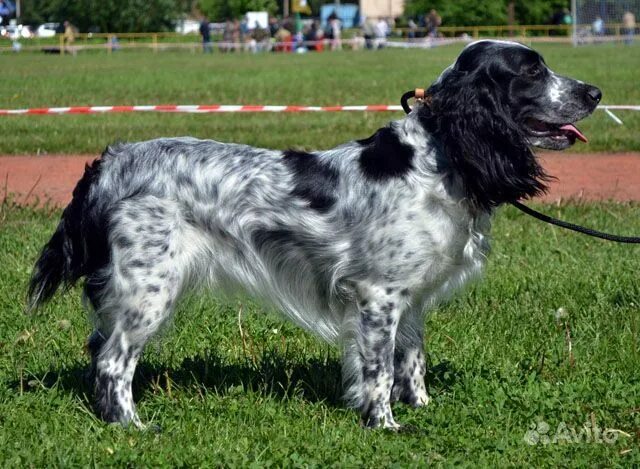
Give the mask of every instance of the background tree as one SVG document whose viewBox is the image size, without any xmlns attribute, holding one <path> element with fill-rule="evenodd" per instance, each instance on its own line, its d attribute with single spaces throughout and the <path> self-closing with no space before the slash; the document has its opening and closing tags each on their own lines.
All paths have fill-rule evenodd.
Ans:
<svg viewBox="0 0 640 469">
<path fill-rule="evenodd" d="M 545 1 L 532 1 L 530 2 L 522 0 L 515 2 L 516 18 L 519 24 L 549 24 L 554 13 L 565 8 L 570 9 L 570 1 L 559 0 Z"/>
<path fill-rule="evenodd" d="M 451 26 L 502 25 L 507 24 L 507 6 L 510 0 L 487 0 L 480 2 L 476 0 L 407 0 L 405 11 L 406 16 L 418 17 L 427 14 L 434 7 L 442 19 L 443 26 Z M 566 0 L 517 0 L 515 4 L 515 19 L 518 24 L 548 24 L 554 12 L 559 9 L 570 7 L 570 2 Z"/>
<path fill-rule="evenodd" d="M 34 25 L 49 21 L 62 22 L 67 19 L 77 26 L 81 32 L 93 31 L 110 32 L 150 32 L 172 30 L 175 21 L 187 14 L 205 13 L 212 21 L 222 21 L 228 18 L 238 18 L 248 11 L 266 11 L 273 15 L 282 14 L 282 0 L 64 0 L 22 0 L 22 22 Z M 462 25 L 462 26 L 507 24 L 507 6 L 510 0 L 487 0 L 480 2 L 476 0 L 407 0 L 405 12 L 405 16 L 419 17 L 427 14 L 434 7 L 442 18 L 443 25 Z M 570 6 L 569 0 L 516 0 L 515 5 L 515 19 L 518 24 L 548 24 L 554 12 Z M 319 15 L 322 4 L 333 3 L 333 0 L 307 0 L 314 16 Z M 346 0 L 342 3 L 355 2 L 357 0 Z"/>
<path fill-rule="evenodd" d="M 29 24 L 36 24 L 48 21 L 61 22 L 68 20 L 82 32 L 92 31 L 111 32 L 153 32 L 171 30 L 175 21 L 181 15 L 184 5 L 173 0 L 26 0 L 22 0 L 23 9 L 22 22 Z"/>
<path fill-rule="evenodd" d="M 211 21 L 223 21 L 229 18 L 239 18 L 248 11 L 266 11 L 271 15 L 276 15 L 279 11 L 279 3 L 275 0 L 200 0 L 198 3 L 199 8 L 202 13 L 208 16 Z"/>
</svg>

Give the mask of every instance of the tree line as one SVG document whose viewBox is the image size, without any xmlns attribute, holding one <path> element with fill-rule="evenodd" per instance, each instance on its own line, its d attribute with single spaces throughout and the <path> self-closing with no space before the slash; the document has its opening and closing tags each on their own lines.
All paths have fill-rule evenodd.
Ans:
<svg viewBox="0 0 640 469">
<path fill-rule="evenodd" d="M 509 24 L 509 9 L 512 8 L 514 23 L 524 25 L 549 24 L 555 12 L 570 7 L 570 0 L 485 0 L 481 1 L 473 0 L 407 0 L 405 7 L 405 17 L 417 17 L 428 14 L 431 9 L 435 9 L 442 20 L 442 26 L 471 26 L 504 25 Z"/>
<path fill-rule="evenodd" d="M 267 11 L 273 15 L 282 14 L 282 0 L 22 0 L 22 22 L 26 24 L 37 24 L 50 21 L 61 22 L 68 20 L 83 32 L 152 32 L 173 30 L 176 20 L 183 17 L 205 15 L 213 22 L 242 16 L 246 11 Z M 435 8 L 442 19 L 442 25 L 499 25 L 508 23 L 510 3 L 516 24 L 546 24 L 554 12 L 569 6 L 569 0 L 463 0 L 406 0 L 405 17 L 419 18 Z M 313 15 L 318 17 L 321 5 L 335 2 L 328 0 L 308 0 Z M 341 3 L 349 3 L 349 0 L 342 0 Z"/>
</svg>

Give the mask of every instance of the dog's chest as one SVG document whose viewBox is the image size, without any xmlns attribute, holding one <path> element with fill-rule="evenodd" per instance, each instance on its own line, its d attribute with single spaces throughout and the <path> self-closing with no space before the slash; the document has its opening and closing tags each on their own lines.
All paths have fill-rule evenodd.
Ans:
<svg viewBox="0 0 640 469">
<path fill-rule="evenodd" d="M 416 252 L 411 256 L 406 255 L 405 273 L 414 285 L 416 291 L 429 292 L 433 295 L 447 294 L 451 290 L 461 286 L 467 281 L 480 273 L 489 250 L 488 234 L 490 229 L 489 214 L 473 215 L 466 209 L 459 206 L 438 204 L 426 204 L 418 214 L 412 227 L 407 227 L 406 237 L 410 252 Z"/>
</svg>

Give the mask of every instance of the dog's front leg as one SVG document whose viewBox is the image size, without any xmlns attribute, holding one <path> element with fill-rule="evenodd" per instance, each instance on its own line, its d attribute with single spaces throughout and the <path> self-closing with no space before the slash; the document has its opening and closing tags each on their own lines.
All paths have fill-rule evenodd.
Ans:
<svg viewBox="0 0 640 469">
<path fill-rule="evenodd" d="M 424 314 L 420 308 L 413 308 L 404 312 L 399 324 L 396 339 L 394 358 L 394 383 L 392 393 L 392 401 L 400 401 L 418 408 L 429 403 L 429 398 L 426 389 L 424 378 L 426 371 L 426 363 L 424 351 Z"/>
<path fill-rule="evenodd" d="M 401 313 L 404 306 L 401 296 L 397 290 L 391 287 L 366 286 L 360 285 L 358 289 L 358 308 L 348 322 L 348 337 L 345 343 L 344 370 L 344 378 L 349 385 L 347 389 L 347 397 L 361 411 L 362 425 L 368 427 L 380 427 L 398 429 L 399 425 L 394 421 L 390 404 L 391 394 L 394 378 L 394 351 L 396 332 Z"/>
</svg>

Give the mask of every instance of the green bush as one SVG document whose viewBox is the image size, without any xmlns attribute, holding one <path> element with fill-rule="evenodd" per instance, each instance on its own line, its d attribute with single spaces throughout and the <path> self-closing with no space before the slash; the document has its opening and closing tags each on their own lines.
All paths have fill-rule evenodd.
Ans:
<svg viewBox="0 0 640 469">
<path fill-rule="evenodd" d="M 230 0 L 226 1 L 222 0 L 200 0 L 198 3 L 199 9 L 213 21 L 221 21 L 230 18 L 239 18 L 248 11 L 266 11 L 273 15 L 278 12 L 278 2 L 275 0 Z"/>
<path fill-rule="evenodd" d="M 173 22 L 180 14 L 182 10 L 180 2 L 176 2 L 172 0 L 111 0 L 107 1 L 95 0 L 23 0 L 23 11 L 22 22 L 29 24 L 36 24 L 48 21 L 62 22 L 68 20 L 82 32 L 92 31 L 97 32 L 154 32 L 172 30 Z"/>
<path fill-rule="evenodd" d="M 490 0 L 479 2 L 472 0 L 460 0 L 453 2 L 446 0 L 407 0 L 405 11 L 406 16 L 417 17 L 423 15 L 427 15 L 431 9 L 436 9 L 442 19 L 442 26 L 459 26 L 498 25 L 507 24 L 507 10 L 510 0 Z M 565 0 L 532 0 L 525 2 L 515 2 L 515 19 L 518 24 L 548 24 L 554 11 L 569 7 L 569 2 Z"/>
</svg>

